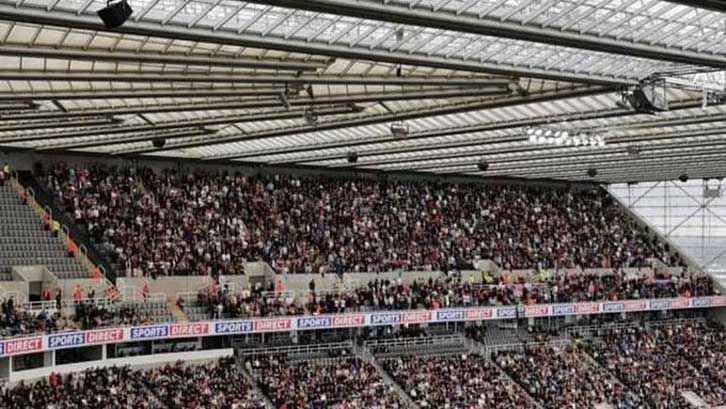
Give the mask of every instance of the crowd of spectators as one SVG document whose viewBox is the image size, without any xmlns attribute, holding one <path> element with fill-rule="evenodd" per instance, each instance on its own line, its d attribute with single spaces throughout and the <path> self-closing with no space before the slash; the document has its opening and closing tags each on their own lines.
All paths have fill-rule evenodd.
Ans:
<svg viewBox="0 0 726 409">
<path fill-rule="evenodd" d="M 16 304 L 13 298 L 0 299 L 0 338 L 34 334 L 40 334 L 76 330 L 87 330 L 104 327 L 114 327 L 153 324 L 153 317 L 141 310 L 121 303 L 111 303 L 104 299 L 86 300 L 75 303 L 72 312 L 67 311 L 62 308 L 40 308 L 36 310 L 30 310 Z"/>
<path fill-rule="evenodd" d="M 690 363 L 703 372 L 709 381 L 726 386 L 726 331 L 721 324 L 711 321 L 704 322 L 697 321 L 690 324 L 671 327 L 671 344 L 684 356 L 688 358 Z"/>
<path fill-rule="evenodd" d="M 324 358 L 313 360 L 293 361 L 281 354 L 271 354 L 249 357 L 245 364 L 265 394 L 271 398 L 275 407 L 279 409 L 399 409 L 408 408 L 392 386 L 387 384 L 379 374 L 374 366 L 358 358 L 343 355 L 330 358 Z"/>
<path fill-rule="evenodd" d="M 22 381 L 17 386 L 5 388 L 0 397 L 0 407 L 11 409 L 88 409 L 103 408 L 156 409 L 161 407 L 149 400 L 145 391 L 144 380 L 135 372 L 125 367 L 111 367 L 86 370 L 79 373 L 68 374 L 64 377 L 54 373 L 47 379 L 27 384 Z"/>
<path fill-rule="evenodd" d="M 489 361 L 479 355 L 458 355 L 430 356 L 404 356 L 383 361 L 383 367 L 419 407 L 435 409 L 473 408 L 482 409 L 509 409 L 513 408 L 526 409 L 537 407 L 525 393 L 502 374 L 500 370 Z"/>
<path fill-rule="evenodd" d="M 241 273 L 246 260 L 266 260 L 278 273 L 375 272 L 402 270 L 456 270 L 467 268 L 477 259 L 491 259 L 505 270 L 581 267 L 635 267 L 649 265 L 652 257 L 672 266 L 680 263 L 679 258 L 671 256 L 667 247 L 622 213 L 612 198 L 602 191 L 570 191 L 544 187 L 413 182 L 274 175 L 251 177 L 238 174 L 116 169 L 74 169 L 60 165 L 47 172 L 45 181 L 60 205 L 125 264 L 129 273 L 147 275 L 230 274 Z"/>
<path fill-rule="evenodd" d="M 110 327 L 131 326 L 144 325 L 153 323 L 152 317 L 148 314 L 136 308 L 121 304 L 115 305 L 103 304 L 87 301 L 76 304 L 73 319 L 80 329 L 87 330 L 104 327 Z"/>
<path fill-rule="evenodd" d="M 132 370 L 127 367 L 112 367 L 93 369 L 64 376 L 53 374 L 47 379 L 31 384 L 21 383 L 13 387 L 6 388 L 0 396 L 0 407 L 8 409 L 95 409 L 99 408 L 122 409 L 271 409 L 252 394 L 250 386 L 242 375 L 241 370 L 231 359 L 222 359 L 217 363 L 200 366 L 185 365 L 181 363 L 143 371 Z"/>
<path fill-rule="evenodd" d="M 543 403 L 543 408 L 554 409 L 565 409 L 592 408 L 599 404 L 616 409 L 637 409 L 646 407 L 643 397 L 629 390 L 612 375 L 597 364 L 577 345 L 570 345 L 563 347 L 551 347 L 543 346 L 527 347 L 523 350 L 496 352 L 491 358 L 536 400 Z"/>
<path fill-rule="evenodd" d="M 373 364 L 340 349 L 316 352 L 315 356 L 266 353 L 246 356 L 240 364 L 231 358 L 211 364 L 190 367 L 181 363 L 140 371 L 114 367 L 90 370 L 64 376 L 53 374 L 46 380 L 31 384 L 21 383 L 11 387 L 0 387 L 0 407 L 10 409 L 87 409 L 103 407 L 125 409 L 272 409 L 256 394 L 244 373 L 244 367 L 276 409 L 405 409 L 411 401 L 423 409 L 535 409 L 573 409 L 598 407 L 618 409 L 688 409 L 697 404 L 687 392 L 711 407 L 719 407 L 726 403 L 726 331 L 721 324 L 699 320 L 606 326 L 591 338 L 523 344 L 510 349 L 498 348 L 488 357 L 475 353 L 441 353 L 426 355 L 426 351 L 404 351 L 401 356 L 379 359 L 382 368 L 401 388 L 388 383 Z"/>
<path fill-rule="evenodd" d="M 44 310 L 36 313 L 25 310 L 16 304 L 15 300 L 12 297 L 0 299 L 0 338 L 31 334 L 36 333 L 44 333 L 53 332 L 64 326 L 59 313 L 50 313 Z"/>
<path fill-rule="evenodd" d="M 701 342 L 708 339 L 714 340 L 713 334 L 694 324 L 647 328 L 633 327 L 609 330 L 601 342 L 592 343 L 590 353 L 598 362 L 655 409 L 686 409 L 693 406 L 683 397 L 682 392 L 692 391 L 709 405 L 714 407 L 726 404 L 726 386 L 722 377 L 718 376 L 718 369 L 710 371 L 710 363 L 716 363 L 716 369 L 726 357 L 718 353 L 719 349 L 706 353 Z M 718 336 L 723 337 L 723 329 Z"/>
<path fill-rule="evenodd" d="M 539 304 L 681 297 L 697 297 L 715 295 L 712 279 L 705 275 L 694 275 L 681 278 L 675 277 L 655 279 L 643 276 L 633 277 L 614 271 L 604 275 L 571 275 L 555 274 L 542 281 L 528 282 L 519 279 L 513 282 L 503 279 L 491 284 L 475 284 L 456 276 L 424 280 L 414 280 L 410 285 L 400 280 L 377 279 L 354 289 L 344 289 L 333 291 L 319 291 L 312 280 L 306 294 L 296 296 L 290 292 L 264 291 L 259 287 L 234 291 L 215 283 L 198 291 L 197 302 L 208 307 L 210 316 L 214 318 L 238 318 L 309 314 L 324 314 L 379 310 L 437 309 L 441 308 Z"/>
<path fill-rule="evenodd" d="M 305 313 L 304 309 L 297 306 L 294 298 L 288 293 L 272 293 L 265 291 L 259 286 L 252 289 L 242 289 L 238 291 L 231 291 L 228 286 L 222 286 L 215 284 L 198 290 L 197 303 L 207 307 L 210 317 L 215 319 L 228 318 L 239 318 L 262 317 L 292 315 L 299 315 Z"/>
</svg>

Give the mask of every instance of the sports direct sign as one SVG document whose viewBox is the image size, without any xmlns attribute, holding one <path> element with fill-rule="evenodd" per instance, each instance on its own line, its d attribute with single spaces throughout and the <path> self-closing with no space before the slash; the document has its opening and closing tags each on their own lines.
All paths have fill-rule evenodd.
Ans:
<svg viewBox="0 0 726 409">
<path fill-rule="evenodd" d="M 165 324 L 134 327 L 100 329 L 88 331 L 76 331 L 9 339 L 0 342 L 0 357 L 27 354 L 44 351 L 127 342 L 136 342 L 163 339 L 196 338 L 210 336 L 253 334 L 279 332 L 394 325 L 497 320 L 523 318 L 532 318 L 666 310 L 726 307 L 726 296 L 683 298 L 554 304 L 444 309 L 431 310 L 381 311 L 363 313 L 228 320 L 201 322 Z"/>
</svg>

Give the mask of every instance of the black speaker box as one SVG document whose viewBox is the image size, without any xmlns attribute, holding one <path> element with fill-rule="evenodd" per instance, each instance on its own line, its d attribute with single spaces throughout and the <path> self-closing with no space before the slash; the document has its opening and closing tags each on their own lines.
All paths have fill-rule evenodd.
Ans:
<svg viewBox="0 0 726 409">
<path fill-rule="evenodd" d="M 126 0 L 123 0 L 113 3 L 109 1 L 106 7 L 97 12 L 107 29 L 113 29 L 119 27 L 130 17 L 133 12 L 132 9 Z"/>
</svg>

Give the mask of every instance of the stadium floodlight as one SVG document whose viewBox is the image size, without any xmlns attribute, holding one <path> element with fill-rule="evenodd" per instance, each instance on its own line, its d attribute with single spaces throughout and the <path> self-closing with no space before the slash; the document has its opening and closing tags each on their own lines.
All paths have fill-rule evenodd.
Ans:
<svg viewBox="0 0 726 409">
<path fill-rule="evenodd" d="M 545 144 L 561 146 L 581 146 L 602 147 L 606 147 L 606 141 L 603 135 L 590 134 L 585 132 L 574 132 L 567 130 L 552 128 L 536 128 L 530 127 L 525 129 L 525 133 L 530 143 L 537 144 Z"/>
<path fill-rule="evenodd" d="M 407 125 L 402 122 L 394 122 L 394 123 L 390 125 L 390 131 L 392 135 L 396 138 L 403 138 L 407 137 L 409 133 L 409 129 Z"/>
</svg>

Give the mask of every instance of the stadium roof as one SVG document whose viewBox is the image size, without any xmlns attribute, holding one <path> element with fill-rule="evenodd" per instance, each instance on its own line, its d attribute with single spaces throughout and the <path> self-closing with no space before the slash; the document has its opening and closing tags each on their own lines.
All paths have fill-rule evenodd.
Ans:
<svg viewBox="0 0 726 409">
<path fill-rule="evenodd" d="M 98 0 L 0 0 L 0 145 L 44 151 L 77 151 L 103 153 L 115 156 L 142 155 L 347 168 L 577 180 L 589 180 L 586 169 L 598 169 L 597 181 L 616 182 L 674 179 L 686 171 L 691 178 L 723 176 L 726 171 L 726 107 L 719 102 L 725 94 L 723 71 L 726 66 L 725 16 L 719 1 L 581 0 L 128 0 L 135 13 L 122 27 L 108 32 L 96 14 L 107 2 Z M 666 88 L 671 110 L 654 115 L 638 113 L 622 103 L 621 91 L 655 75 L 675 79 Z M 533 144 L 525 133 L 529 127 L 555 128 L 604 136 L 606 147 Z M 409 131 L 405 138 L 391 135 L 394 123 Z M 346 158 L 350 151 L 358 152 L 359 161 L 351 165 Z M 476 168 L 481 159 L 490 163 L 484 174 Z M 152 143 L 164 139 L 163 148 Z"/>
</svg>

